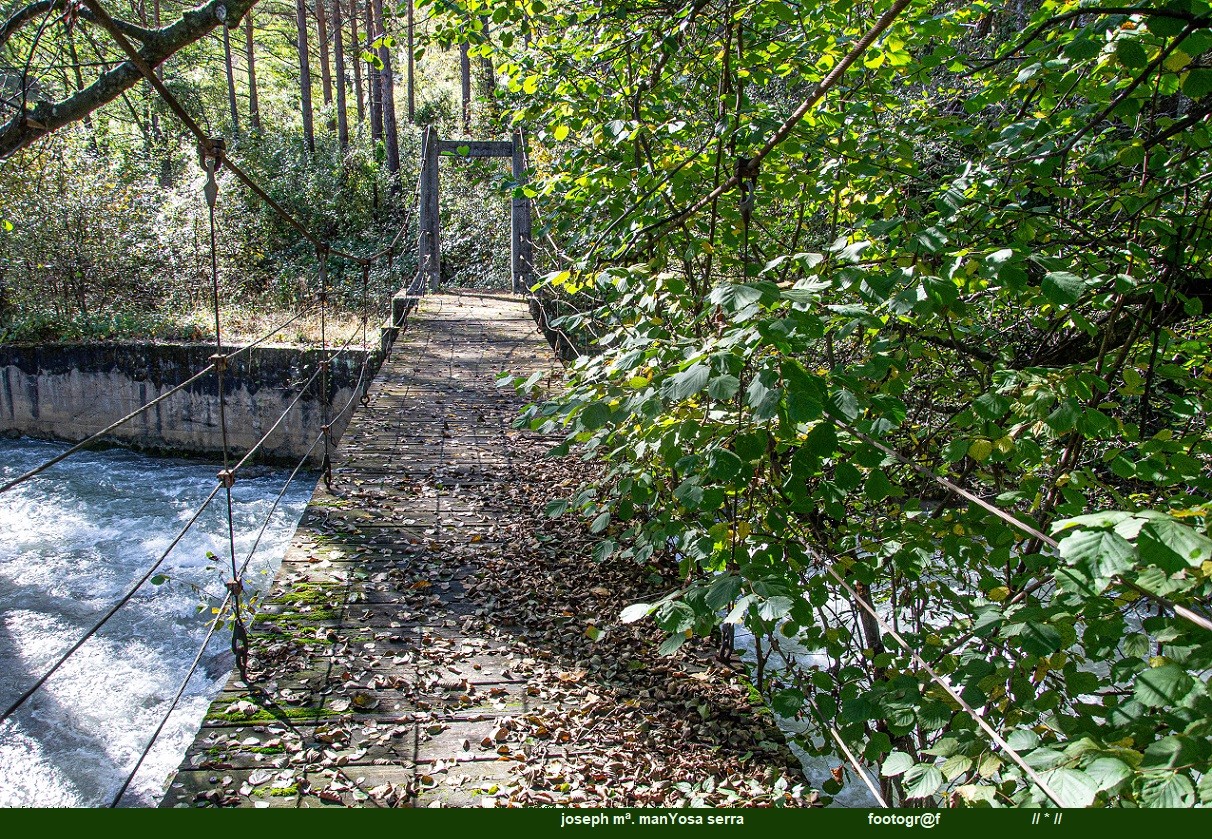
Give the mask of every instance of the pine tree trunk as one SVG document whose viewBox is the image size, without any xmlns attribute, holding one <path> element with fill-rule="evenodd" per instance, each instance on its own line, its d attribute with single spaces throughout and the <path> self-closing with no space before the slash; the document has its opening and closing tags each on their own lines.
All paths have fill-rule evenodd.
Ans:
<svg viewBox="0 0 1212 839">
<path fill-rule="evenodd" d="M 300 85 L 301 110 L 305 144 L 308 151 L 314 153 L 315 146 L 311 90 L 311 76 L 308 49 L 306 0 L 296 0 L 297 45 L 300 71 L 299 81 Z"/>
<path fill-rule="evenodd" d="M 333 0 L 332 21 L 336 91 L 335 90 L 337 127 L 339 143 L 343 152 L 347 149 L 349 140 L 348 123 L 346 112 L 346 80 L 343 35 L 341 0 Z"/>
<path fill-rule="evenodd" d="M 224 58 L 232 136 L 238 136 L 240 132 L 232 58 L 229 28 L 225 20 L 221 25 L 224 51 Z"/>
<path fill-rule="evenodd" d="M 254 30 L 252 18 L 252 10 L 245 15 L 245 46 L 249 91 L 249 118 L 253 132 L 260 132 L 261 128 L 255 65 L 255 53 Z"/>
<path fill-rule="evenodd" d="M 352 64 L 353 70 L 354 88 L 356 96 L 357 120 L 359 124 L 366 120 L 362 75 L 361 47 L 358 28 L 358 12 L 356 0 L 350 0 L 350 11 L 348 20 L 350 25 L 350 42 L 353 58 Z"/>
<path fill-rule="evenodd" d="M 415 20 L 414 0 L 407 0 L 407 34 L 406 38 L 407 56 L 407 112 L 409 124 L 415 124 L 416 120 L 415 95 L 415 62 L 414 58 L 415 50 L 414 42 L 415 26 Z"/>
<path fill-rule="evenodd" d="M 367 70 L 372 139 L 379 140 L 383 138 L 383 129 L 381 99 L 381 85 L 379 79 L 379 71 L 372 62 L 367 61 Z M 373 13 L 373 0 L 366 0 L 365 7 L 365 22 L 367 50 L 371 51 L 371 45 L 376 38 L 376 31 Z"/>
<path fill-rule="evenodd" d="M 495 124 L 499 118 L 499 110 L 497 106 L 495 69 L 491 57 L 483 54 L 479 57 L 481 96 L 486 100 L 491 121 Z M 490 36 L 489 20 L 488 16 L 482 16 L 483 32 L 486 39 Z"/>
<path fill-rule="evenodd" d="M 383 68 L 379 75 L 382 111 L 383 131 L 387 156 L 387 163 L 389 171 L 394 174 L 399 172 L 400 166 L 396 116 L 394 104 L 394 80 L 392 72 L 390 50 L 383 45 L 378 52 Z M 377 33 L 385 33 L 382 0 L 373 0 L 376 29 Z"/>
<path fill-rule="evenodd" d="M 327 13 L 325 7 L 325 0 L 315 0 L 315 15 L 317 23 L 323 102 L 325 109 L 331 111 L 333 99 L 333 90 L 328 41 Z M 335 119 L 330 115 L 328 122 L 328 131 L 336 131 Z"/>
</svg>

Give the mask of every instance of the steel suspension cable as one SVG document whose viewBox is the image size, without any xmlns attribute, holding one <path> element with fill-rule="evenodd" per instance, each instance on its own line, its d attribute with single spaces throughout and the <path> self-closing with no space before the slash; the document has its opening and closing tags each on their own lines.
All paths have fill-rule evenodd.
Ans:
<svg viewBox="0 0 1212 839">
<path fill-rule="evenodd" d="M 229 592 L 219 607 L 201 644 L 191 664 L 176 693 L 170 702 L 168 710 L 163 716 L 126 778 L 108 805 L 110 809 L 117 808 L 151 750 L 154 746 L 172 714 L 176 709 L 200 663 L 210 641 L 222 623 L 232 596 Z"/>
<path fill-rule="evenodd" d="M 243 623 L 241 601 L 242 580 L 236 562 L 232 492 L 235 477 L 230 468 L 230 450 L 226 411 L 225 376 L 227 359 L 223 352 L 217 254 L 217 235 L 216 212 L 218 193 L 216 174 L 222 152 L 222 147 L 205 148 L 203 158 L 207 176 L 204 192 L 208 209 L 211 274 L 215 331 L 215 354 L 213 358 L 216 367 L 217 393 L 222 451 L 223 469 L 218 476 L 225 495 L 231 579 L 227 584 L 233 603 L 233 629 L 231 648 L 241 675 L 247 677 L 247 633 Z"/>
</svg>

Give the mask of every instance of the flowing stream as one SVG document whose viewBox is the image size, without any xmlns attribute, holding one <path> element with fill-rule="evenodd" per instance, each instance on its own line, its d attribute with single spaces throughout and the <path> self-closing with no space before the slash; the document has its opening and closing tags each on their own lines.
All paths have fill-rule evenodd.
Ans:
<svg viewBox="0 0 1212 839">
<path fill-rule="evenodd" d="M 11 718 L 0 726 L 0 806 L 106 806 L 126 779 L 169 706 L 205 636 L 212 610 L 222 602 L 231 573 L 225 497 L 221 492 L 160 568 L 166 580 L 146 585 Z M 162 554 L 215 486 L 217 466 L 203 462 L 156 458 L 114 449 L 101 452 L 82 452 L 0 496 L 0 710 L 9 706 L 106 612 Z M 182 699 L 124 797 L 123 805 L 154 805 L 232 667 L 229 631 L 216 633 Z M 273 514 L 246 574 L 246 590 L 262 590 L 270 583 L 315 485 L 315 473 L 299 473 Z M 290 472 L 278 470 L 239 480 L 232 491 L 237 563 L 244 561 Z M 26 440 L 0 440 L 0 475 L 7 481 L 64 450 L 62 445 Z"/>
</svg>

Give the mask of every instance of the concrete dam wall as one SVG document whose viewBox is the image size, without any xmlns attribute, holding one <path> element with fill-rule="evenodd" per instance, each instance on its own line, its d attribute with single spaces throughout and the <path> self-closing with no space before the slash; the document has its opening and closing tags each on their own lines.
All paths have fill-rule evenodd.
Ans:
<svg viewBox="0 0 1212 839">
<path fill-rule="evenodd" d="M 127 343 L 0 347 L 0 431 L 71 442 L 82 440 L 183 382 L 210 363 L 215 347 L 207 344 Z M 259 461 L 297 461 L 312 445 L 325 422 L 320 377 L 307 384 L 322 358 L 320 350 L 258 346 L 230 362 L 223 378 L 230 449 L 238 456 L 248 450 L 269 430 L 303 389 L 303 395 L 260 448 Z M 108 434 L 106 440 L 139 449 L 172 454 L 214 454 L 222 451 L 217 376 L 212 372 Z M 329 397 L 333 416 L 354 396 L 366 352 L 347 350 L 330 362 Z M 384 355 L 372 349 L 362 389 L 368 386 Z M 353 409 L 331 423 L 334 440 L 339 439 Z M 323 445 L 313 450 L 313 463 L 322 460 Z"/>
</svg>

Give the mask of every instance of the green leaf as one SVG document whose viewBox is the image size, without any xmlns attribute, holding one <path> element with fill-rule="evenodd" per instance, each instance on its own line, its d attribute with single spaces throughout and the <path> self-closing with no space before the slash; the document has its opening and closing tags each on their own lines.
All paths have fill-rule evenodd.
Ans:
<svg viewBox="0 0 1212 839">
<path fill-rule="evenodd" d="M 1048 300 L 1056 306 L 1072 305 L 1078 301 L 1085 289 L 1085 282 L 1079 277 L 1069 272 L 1050 272 L 1044 277 L 1041 287 Z"/>
<path fill-rule="evenodd" d="M 993 445 L 991 441 L 986 439 L 977 439 L 972 441 L 968 448 L 968 455 L 975 460 L 979 462 L 983 462 L 991 456 L 993 449 Z"/>
<path fill-rule="evenodd" d="M 733 575 L 721 575 L 714 580 L 705 597 L 705 601 L 708 607 L 716 611 L 723 609 L 735 600 L 741 589 L 742 579 Z"/>
<path fill-rule="evenodd" d="M 1120 37 L 1116 40 L 1115 45 L 1116 57 L 1123 66 L 1130 70 L 1144 68 L 1148 63 L 1148 55 L 1137 38 L 1132 37 L 1125 37 L 1122 32 Z"/>
<path fill-rule="evenodd" d="M 582 409 L 580 416 L 581 426 L 587 430 L 595 430 L 604 426 L 609 422 L 611 412 L 608 406 L 601 402 L 591 402 Z"/>
<path fill-rule="evenodd" d="M 739 389 L 740 383 L 737 377 L 727 374 L 723 374 L 710 379 L 708 386 L 708 392 L 711 397 L 719 401 L 727 401 L 733 398 Z"/>
<path fill-rule="evenodd" d="M 1116 575 L 1129 571 L 1134 565 L 1135 552 L 1131 543 L 1112 531 L 1102 530 L 1082 530 L 1069 535 L 1059 543 L 1061 556 L 1071 565 L 1083 571 L 1094 583 L 1097 592 L 1102 592 Z"/>
<path fill-rule="evenodd" d="M 706 387 L 710 374 L 710 369 L 704 362 L 697 362 L 685 370 L 672 376 L 663 387 L 664 395 L 672 401 L 682 401 L 698 394 Z"/>
<path fill-rule="evenodd" d="M 1212 69 L 1198 68 L 1188 72 L 1182 84 L 1182 92 L 1187 96 L 1194 99 L 1201 98 L 1212 92 Z"/>
<path fill-rule="evenodd" d="M 1117 758 L 1103 757 L 1096 760 L 1085 768 L 1085 772 L 1095 783 L 1099 791 L 1106 791 L 1111 790 L 1118 786 L 1133 775 L 1132 768 Z"/>
<path fill-rule="evenodd" d="M 1141 801 L 1147 808 L 1191 808 L 1195 802 L 1194 788 L 1189 778 L 1179 773 L 1170 772 L 1168 773 L 1146 776 L 1141 791 Z"/>
<path fill-rule="evenodd" d="M 565 140 L 569 134 L 569 126 L 561 124 L 554 129 L 553 133 L 554 139 L 558 142 Z"/>
<path fill-rule="evenodd" d="M 169 577 L 162 574 L 158 574 L 154 576 L 148 581 L 153 585 L 157 586 L 161 585 L 168 581 Z"/>
<path fill-rule="evenodd" d="M 726 449 L 716 449 L 708 458 L 708 475 L 711 479 L 721 481 L 729 481 L 740 474 L 744 464 L 738 455 Z"/>
<path fill-rule="evenodd" d="M 567 511 L 569 504 L 568 499 L 555 499 L 545 504 L 544 512 L 547 517 L 553 518 L 557 518 L 561 516 Z"/>
<path fill-rule="evenodd" d="M 773 711 L 781 717 L 792 718 L 800 711 L 805 702 L 805 696 L 801 691 L 790 689 L 779 692 L 772 696 L 770 704 Z"/>
<path fill-rule="evenodd" d="M 1083 771 L 1075 769 L 1059 768 L 1043 773 L 1041 777 L 1048 785 L 1059 796 L 1066 807 L 1075 808 L 1084 808 L 1089 806 L 1093 801 L 1099 790 L 1097 783 Z"/>
<path fill-rule="evenodd" d="M 910 755 L 903 752 L 896 751 L 889 754 L 881 769 L 881 773 L 887 777 L 894 777 L 903 774 L 915 765 L 915 761 Z"/>
<path fill-rule="evenodd" d="M 1134 686 L 1134 696 L 1139 702 L 1147 707 L 1165 707 L 1179 705 L 1195 687 L 1195 680 L 1178 665 L 1173 663 L 1166 663 L 1161 666 L 1149 669 L 1137 675 Z"/>
<path fill-rule="evenodd" d="M 1212 540 L 1200 534 L 1191 528 L 1171 519 L 1150 521 L 1141 528 L 1137 541 L 1142 562 L 1160 566 L 1173 572 L 1181 569 L 1183 564 L 1197 568 L 1212 557 Z"/>
<path fill-rule="evenodd" d="M 688 640 L 688 636 L 683 632 L 679 632 L 665 639 L 658 649 L 658 654 L 662 656 L 670 656 L 680 649 Z"/>
<path fill-rule="evenodd" d="M 941 771 L 935 766 L 931 764 L 916 764 L 905 773 L 904 781 L 905 797 L 910 798 L 923 798 L 933 795 L 944 785 L 944 778 Z"/>
<path fill-rule="evenodd" d="M 1026 622 L 1018 636 L 1022 649 L 1037 656 L 1048 656 L 1057 651 L 1061 648 L 1061 637 L 1058 631 L 1050 625 L 1039 622 Z"/>
<path fill-rule="evenodd" d="M 780 620 L 788 615 L 794 605 L 794 601 L 790 598 L 783 596 L 775 596 L 764 601 L 759 607 L 759 614 L 762 619 L 769 622 L 775 622 Z"/>
<path fill-rule="evenodd" d="M 1009 399 L 996 393 L 988 392 L 974 400 L 973 405 L 978 415 L 989 421 L 998 421 L 1009 409 L 1011 404 Z"/>
<path fill-rule="evenodd" d="M 1180 735 L 1168 735 L 1152 743 L 1146 748 L 1140 768 L 1153 770 L 1164 769 L 1175 769 L 1190 765 L 1198 765 L 1204 762 L 1208 756 L 1207 746 L 1202 740 Z"/>
<path fill-rule="evenodd" d="M 882 469 L 875 469 L 870 474 L 864 485 L 864 492 L 871 501 L 878 502 L 888 497 L 904 495 L 900 489 L 891 484 Z"/>
<path fill-rule="evenodd" d="M 625 624 L 633 623 L 638 621 L 651 614 L 656 608 L 655 604 L 643 603 L 637 603 L 625 607 L 620 614 L 620 621 Z"/>
</svg>

